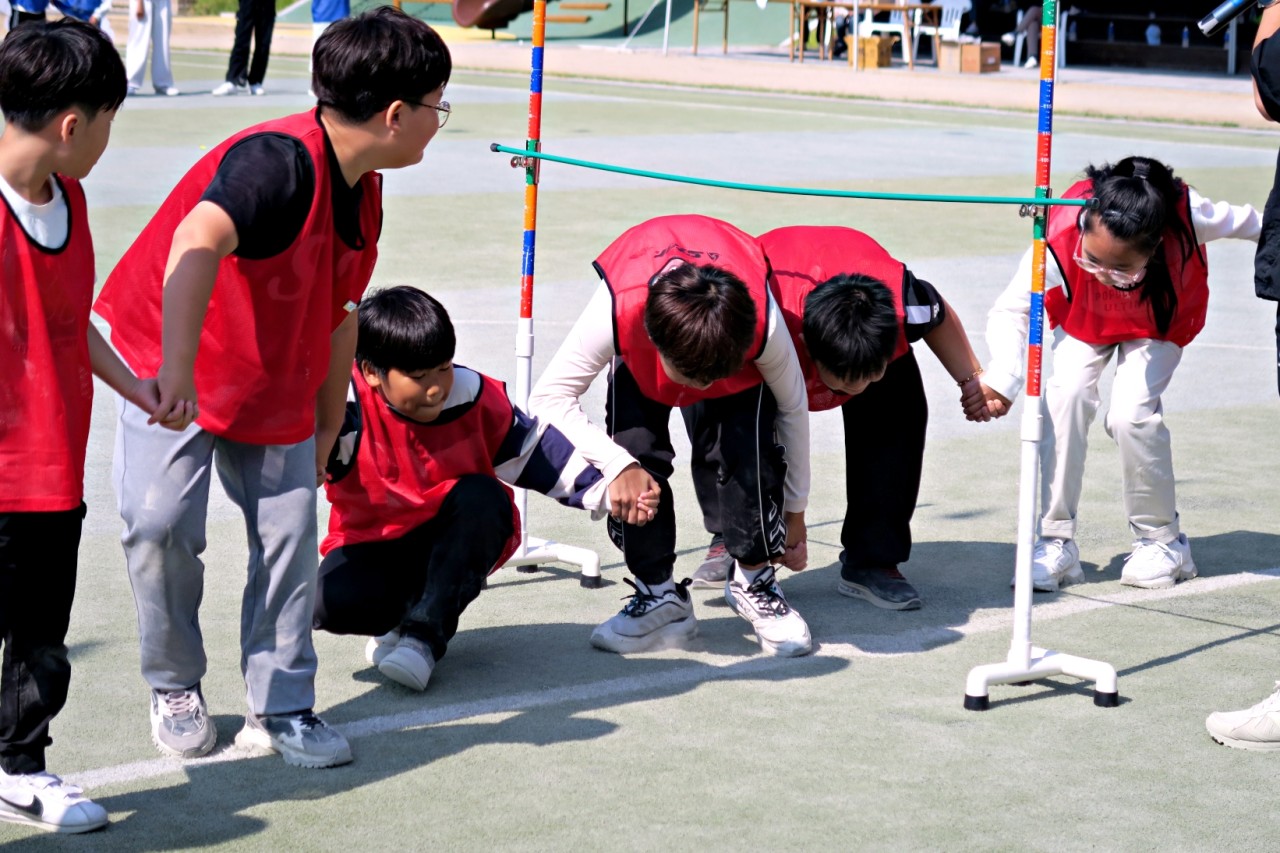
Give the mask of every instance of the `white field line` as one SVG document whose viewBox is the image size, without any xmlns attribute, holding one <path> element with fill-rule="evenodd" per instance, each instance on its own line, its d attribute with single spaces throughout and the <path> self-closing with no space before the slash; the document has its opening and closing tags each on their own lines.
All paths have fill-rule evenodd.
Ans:
<svg viewBox="0 0 1280 853">
<path fill-rule="evenodd" d="M 533 691 L 358 720 L 339 727 L 348 738 L 354 739 L 490 715 L 518 712 L 570 702 L 585 702 L 651 691 L 658 693 L 715 679 L 709 670 L 722 669 L 726 678 L 766 673 L 786 667 L 803 666 L 806 659 L 760 657 L 722 666 L 699 660 L 690 665 L 648 675 L 623 677 L 587 684 Z M 1004 608 L 982 613 L 963 625 L 934 627 L 885 635 L 846 635 L 822 642 L 812 657 L 848 659 L 914 653 L 965 636 L 1009 629 L 1011 610 Z M 1273 581 L 1280 577 L 1280 566 L 1271 569 L 1198 579 L 1167 590 L 1128 590 L 1095 598 L 1066 594 L 1034 607 L 1035 622 L 1049 621 L 1115 606 L 1150 603 Z M 185 771 L 187 765 L 199 765 L 244 759 L 254 756 L 233 747 L 191 762 L 160 758 L 69 774 L 68 780 L 89 790 L 110 785 L 134 783 Z"/>
</svg>

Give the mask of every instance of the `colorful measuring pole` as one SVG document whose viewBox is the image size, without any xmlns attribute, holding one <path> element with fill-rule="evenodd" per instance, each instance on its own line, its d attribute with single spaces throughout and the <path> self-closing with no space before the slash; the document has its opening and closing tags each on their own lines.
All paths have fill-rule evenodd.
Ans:
<svg viewBox="0 0 1280 853">
<path fill-rule="evenodd" d="M 533 306 L 538 188 L 540 160 L 527 157 L 524 162 L 525 184 L 519 315 L 516 344 L 517 367 L 515 397 L 515 404 L 527 412 L 531 388 L 532 360 L 534 349 Z M 534 0 L 534 12 L 527 137 L 524 150 L 535 152 L 540 151 L 546 11 L 547 0 Z M 528 522 L 522 524 L 520 555 L 528 550 Z M 522 519 L 526 519 L 527 496 L 522 489 L 517 496 Z"/>
<path fill-rule="evenodd" d="M 1024 405 L 1021 428 L 1021 459 L 1018 536 L 1015 567 L 1014 624 L 1009 663 L 1029 668 L 1033 654 L 1030 635 L 1032 596 L 1031 565 L 1036 533 L 1039 484 L 1039 453 L 1045 422 L 1042 401 L 1042 381 L 1044 330 L 1044 303 L 1048 204 L 1035 205 L 1033 229 L 1033 257 Z M 1043 5 L 1040 67 L 1041 71 L 1036 151 L 1035 194 L 1036 199 L 1048 199 L 1051 194 L 1052 132 L 1057 40 L 1057 0 L 1047 0 Z"/>
</svg>

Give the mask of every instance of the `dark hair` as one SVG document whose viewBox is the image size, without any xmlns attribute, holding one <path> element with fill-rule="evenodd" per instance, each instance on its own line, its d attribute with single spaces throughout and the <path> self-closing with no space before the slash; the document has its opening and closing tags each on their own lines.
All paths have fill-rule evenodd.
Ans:
<svg viewBox="0 0 1280 853">
<path fill-rule="evenodd" d="M 755 339 L 756 307 L 747 287 L 736 275 L 719 267 L 684 264 L 659 276 L 651 284 L 644 311 L 644 328 L 661 355 L 676 370 L 698 384 L 708 384 L 731 376 L 741 368 Z"/>
<path fill-rule="evenodd" d="M 92 119 L 102 112 L 118 109 L 127 95 L 127 76 L 118 51 L 98 28 L 84 22 L 64 18 L 53 22 L 31 21 L 13 29 L 0 44 L 0 108 L 6 122 L 28 132 L 42 131 L 56 115 L 78 106 Z"/>
<path fill-rule="evenodd" d="M 318 38 L 313 50 L 312 89 L 321 108 L 330 108 L 350 123 L 363 123 L 396 100 L 417 103 L 449 82 L 452 65 L 449 50 L 439 35 L 429 25 L 390 6 L 381 6 L 373 10 L 333 23 Z"/>
<path fill-rule="evenodd" d="M 855 382 L 872 378 L 881 372 L 891 359 L 899 337 L 899 321 L 891 290 L 882 282 L 868 275 L 837 275 L 818 286 L 805 298 L 802 328 L 806 347 L 812 360 L 826 370 L 846 381 Z"/>
<path fill-rule="evenodd" d="M 392 369 L 410 372 L 436 367 L 450 361 L 454 356 L 456 345 L 455 332 L 447 311 L 439 301 L 423 291 L 407 286 L 396 286 L 378 291 L 364 299 L 359 307 L 358 320 L 357 363 L 367 363 L 381 375 Z"/>
<path fill-rule="evenodd" d="M 1163 253 L 1156 250 L 1163 238 L 1171 240 L 1181 251 L 1184 264 L 1194 252 L 1194 237 L 1178 214 L 1178 208 L 1183 202 L 1184 183 L 1173 174 L 1172 169 L 1159 161 L 1145 157 L 1128 157 L 1112 165 L 1105 164 L 1099 168 L 1089 166 L 1085 171 L 1092 184 L 1092 193 L 1099 206 L 1083 213 L 1082 231 L 1089 232 L 1095 223 L 1101 223 L 1111 235 L 1145 252 L 1154 252 L 1140 287 L 1141 299 L 1150 305 L 1158 329 L 1162 335 L 1168 331 L 1177 308 L 1177 292 Z"/>
</svg>

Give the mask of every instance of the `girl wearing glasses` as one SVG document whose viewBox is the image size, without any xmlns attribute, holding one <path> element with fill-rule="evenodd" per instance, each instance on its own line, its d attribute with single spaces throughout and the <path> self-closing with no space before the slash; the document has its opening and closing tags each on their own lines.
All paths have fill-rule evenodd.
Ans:
<svg viewBox="0 0 1280 853">
<path fill-rule="evenodd" d="M 1033 556 L 1033 588 L 1050 592 L 1083 579 L 1075 533 L 1089 429 L 1101 404 L 1098 386 L 1103 369 L 1114 359 L 1116 368 L 1105 428 L 1120 450 L 1124 506 L 1135 541 L 1120 578 L 1123 584 L 1146 588 L 1166 588 L 1197 575 L 1186 535 L 1179 528 L 1169 432 L 1163 422 L 1162 396 L 1180 360 L 1183 349 L 1204 327 L 1208 298 L 1208 268 L 1204 244 L 1223 237 L 1257 241 L 1262 219 L 1252 207 L 1205 200 L 1161 162 L 1145 157 L 1130 157 L 1113 164 L 1086 168 L 1086 178 L 1068 189 L 1063 198 L 1096 198 L 1096 209 L 1051 207 L 1048 217 L 1044 306 L 1052 329 L 1053 373 L 1044 386 L 1051 429 L 1045 430 L 1041 450 L 1041 534 Z M 989 313 L 987 340 L 992 360 L 981 380 L 990 412 L 995 418 L 1006 414 L 1022 382 L 1029 317 L 1032 255 L 1029 249 L 1010 284 Z"/>
</svg>

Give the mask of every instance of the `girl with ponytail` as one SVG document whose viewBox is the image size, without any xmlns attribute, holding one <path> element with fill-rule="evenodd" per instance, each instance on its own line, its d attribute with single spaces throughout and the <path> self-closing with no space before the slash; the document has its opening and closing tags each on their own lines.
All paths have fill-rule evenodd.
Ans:
<svg viewBox="0 0 1280 853">
<path fill-rule="evenodd" d="M 1197 574 L 1186 535 L 1179 528 L 1169 432 L 1163 422 L 1162 397 L 1185 348 L 1204 327 L 1208 297 L 1208 269 L 1204 244 L 1223 237 L 1257 241 L 1262 219 L 1252 207 L 1205 200 L 1158 160 L 1134 156 L 1110 165 L 1086 168 L 1085 178 L 1068 189 L 1063 198 L 1093 198 L 1097 205 L 1086 208 L 1053 206 L 1048 217 L 1044 308 L 1052 331 L 1053 373 L 1044 386 L 1049 422 L 1041 446 L 1041 523 L 1033 560 L 1033 580 L 1036 590 L 1052 591 L 1083 578 L 1075 535 L 1089 428 L 1100 407 L 1099 378 L 1113 356 L 1116 368 L 1105 428 L 1120 450 L 1125 511 L 1135 541 L 1122 573 L 1121 583 L 1144 588 L 1166 588 Z M 992 360 L 981 380 L 991 415 L 1006 414 L 1023 380 L 1033 258 L 1028 250 L 1013 280 L 989 314 L 987 338 Z"/>
</svg>

